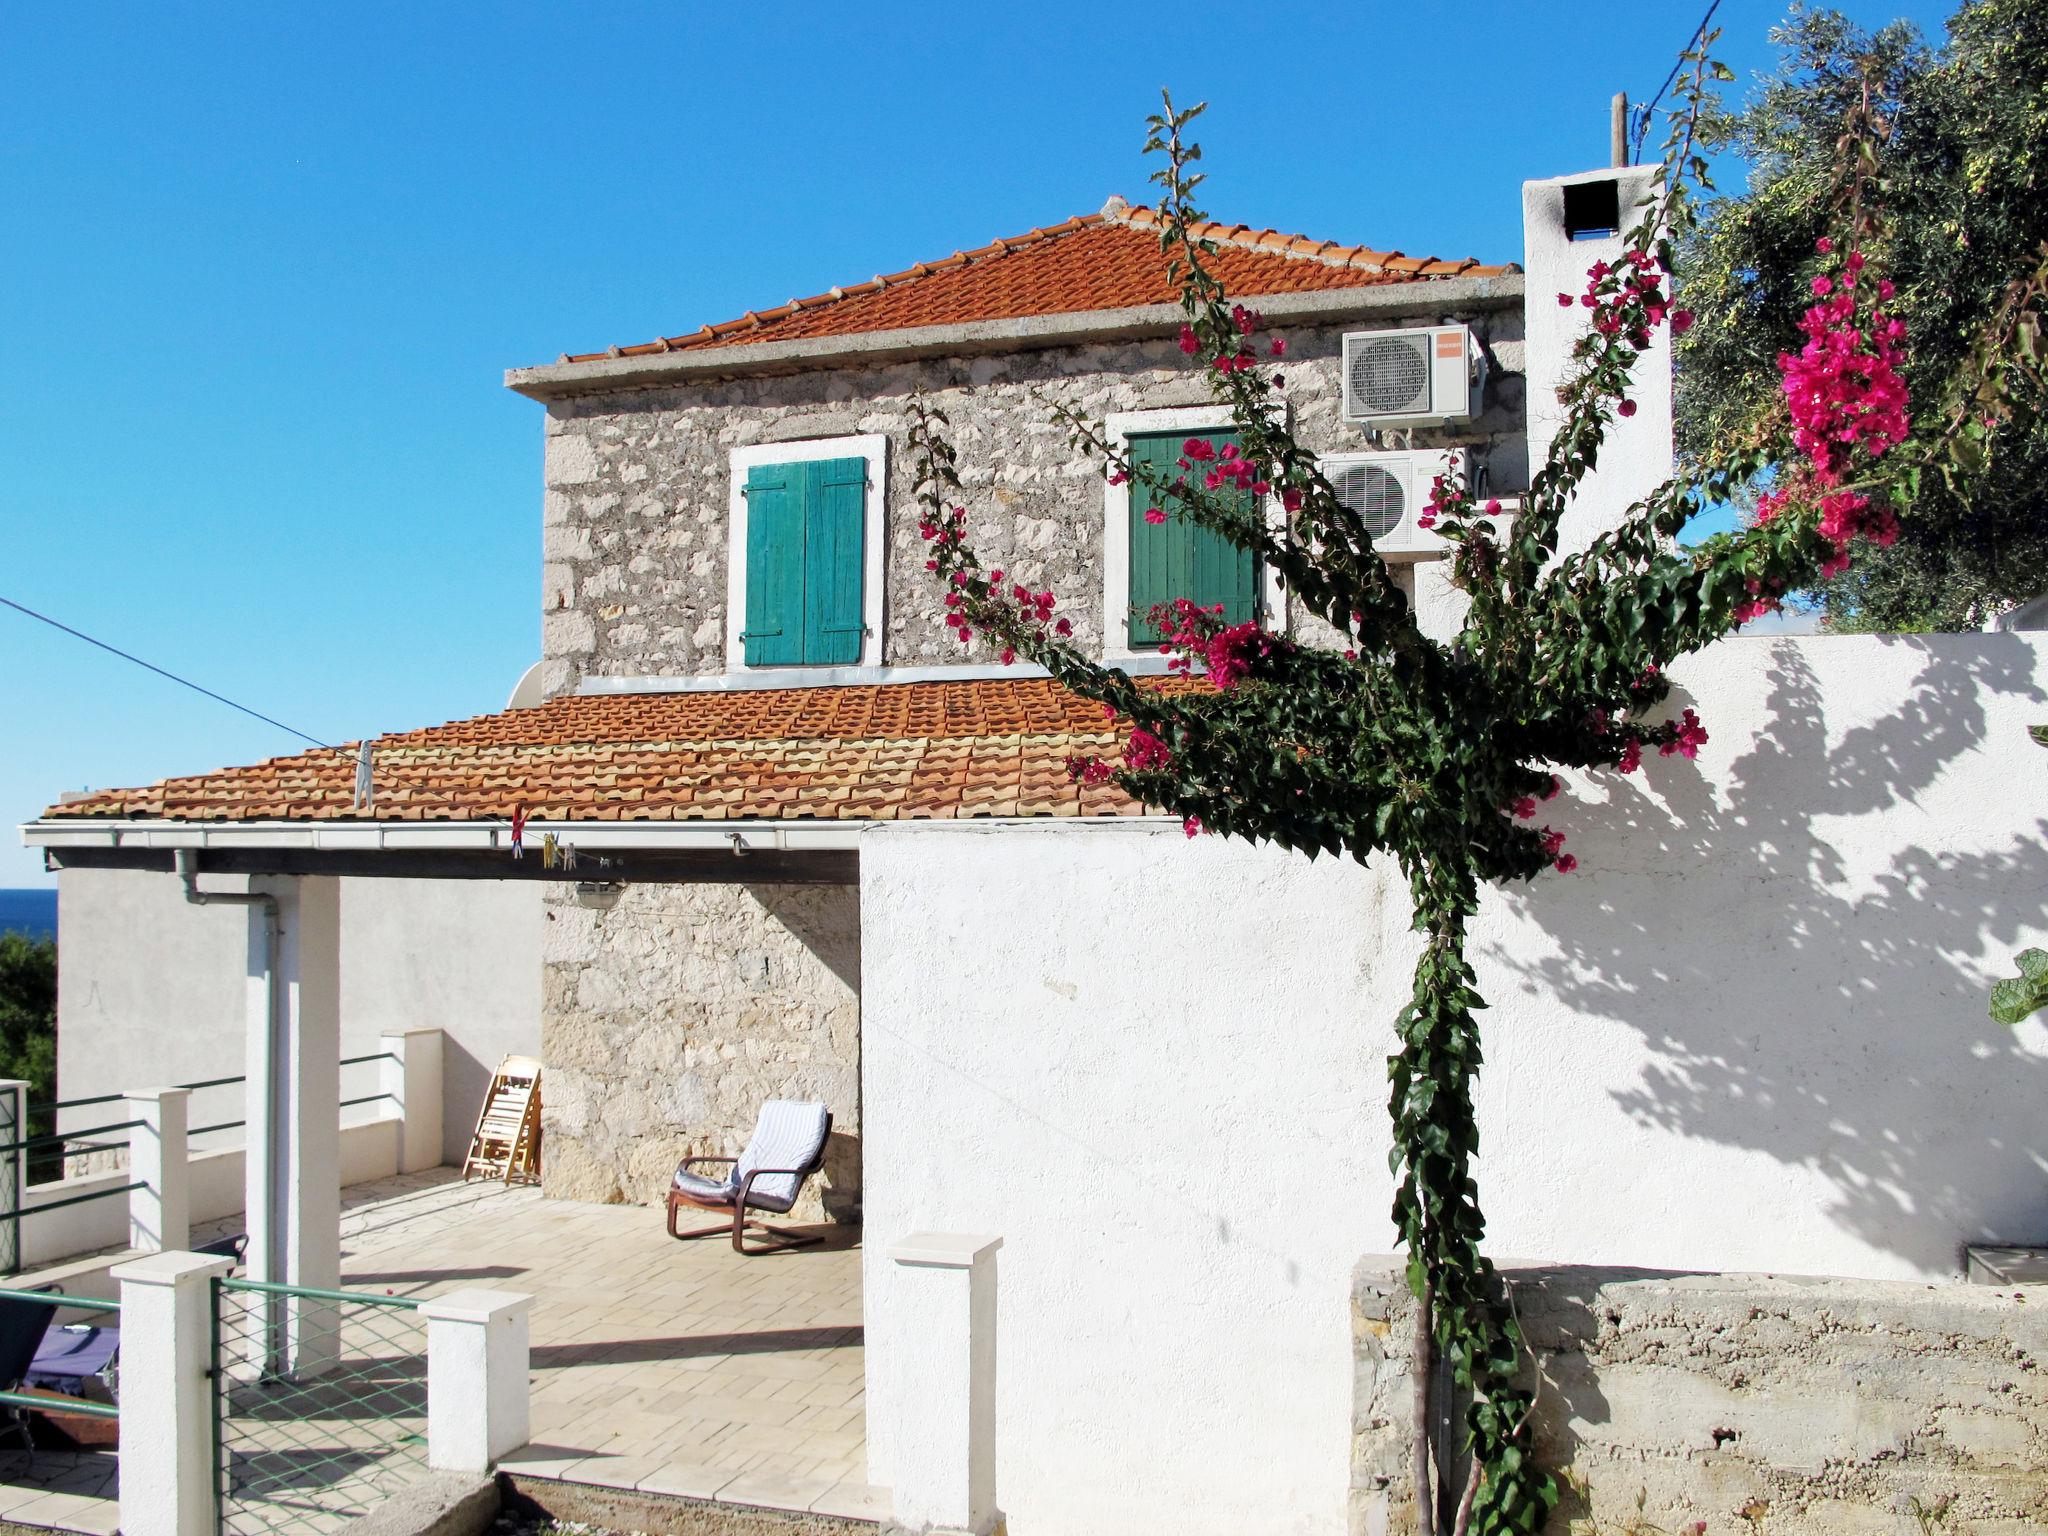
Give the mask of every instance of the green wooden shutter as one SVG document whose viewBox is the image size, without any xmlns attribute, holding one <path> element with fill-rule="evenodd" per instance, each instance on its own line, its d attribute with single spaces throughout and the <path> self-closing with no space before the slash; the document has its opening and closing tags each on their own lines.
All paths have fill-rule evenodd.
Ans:
<svg viewBox="0 0 2048 1536">
<path fill-rule="evenodd" d="M 799 665 L 804 659 L 804 593 L 806 558 L 805 467 L 802 463 L 752 466 L 747 479 L 746 606 L 742 637 L 745 661 L 748 666 Z"/>
<path fill-rule="evenodd" d="M 1256 618 L 1258 611 L 1257 568 L 1253 555 L 1214 531 L 1191 523 L 1168 503 L 1168 520 L 1160 525 L 1147 522 L 1143 514 L 1160 506 L 1162 500 L 1134 474 L 1130 504 L 1130 639 L 1133 646 L 1158 644 L 1161 635 L 1147 616 L 1154 606 L 1183 597 L 1205 607 L 1222 604 L 1226 622 L 1233 624 Z M 1191 435 L 1206 439 L 1218 449 L 1239 439 L 1233 431 L 1133 435 L 1127 444 L 1135 469 L 1149 469 L 1166 484 L 1185 473 L 1198 477 L 1203 470 L 1183 471 L 1178 462 Z M 1249 508 L 1256 503 L 1254 492 L 1230 492 Z"/>
<path fill-rule="evenodd" d="M 864 631 L 864 522 L 867 460 L 859 457 L 811 462 L 800 467 L 806 472 L 806 543 L 803 616 L 803 659 L 810 665 L 851 665 L 860 661 Z"/>
</svg>

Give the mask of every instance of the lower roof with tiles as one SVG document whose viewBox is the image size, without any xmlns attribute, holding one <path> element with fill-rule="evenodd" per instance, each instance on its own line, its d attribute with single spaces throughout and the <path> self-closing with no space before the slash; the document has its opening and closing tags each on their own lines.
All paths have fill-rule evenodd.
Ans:
<svg viewBox="0 0 2048 1536">
<path fill-rule="evenodd" d="M 1112 785 L 1076 785 L 1066 771 L 1069 757 L 1115 756 L 1123 738 L 1100 706 L 1044 679 L 1008 678 L 901 684 L 565 697 L 542 704 L 373 740 L 374 796 L 368 809 L 355 808 L 356 748 L 326 748 L 244 767 L 163 780 L 142 788 L 101 791 L 48 809 L 48 819 L 223 821 L 455 821 L 508 818 L 517 810 L 538 821 L 672 821 L 746 819 L 888 820 L 921 818 L 1133 816 L 1144 810 Z M 1155 686 L 1180 689 L 1204 684 L 1162 679 Z"/>
</svg>

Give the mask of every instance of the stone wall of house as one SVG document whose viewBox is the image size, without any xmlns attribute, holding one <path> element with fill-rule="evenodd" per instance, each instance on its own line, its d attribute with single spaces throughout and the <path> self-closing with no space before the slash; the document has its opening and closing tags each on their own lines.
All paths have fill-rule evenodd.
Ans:
<svg viewBox="0 0 2048 1536">
<path fill-rule="evenodd" d="M 908 665 L 991 659 L 963 648 L 938 622 L 939 604 L 928 575 L 904 446 L 910 400 L 921 390 L 950 416 L 980 554 L 1024 582 L 1056 591 L 1083 644 L 1101 641 L 1104 491 L 1098 468 L 1074 448 L 1034 394 L 1041 391 L 1090 414 L 1211 404 L 1208 390 L 1170 338 L 976 357 L 946 357 L 771 377 L 738 378 L 580 398 L 551 405 L 547 425 L 543 589 L 545 678 L 550 695 L 573 691 L 585 677 L 683 675 L 724 670 L 729 452 L 758 443 L 869 433 L 888 435 L 885 664 Z M 1415 446 L 1471 446 L 1494 491 L 1511 492 L 1526 484 L 1521 308 L 1517 305 L 1465 315 L 1489 360 L 1485 411 L 1475 420 L 1414 436 Z M 1289 327 L 1284 390 L 1303 442 L 1320 450 L 1370 448 L 1361 428 L 1341 422 L 1340 337 L 1360 323 Z"/>
<path fill-rule="evenodd" d="M 737 1155 L 765 1099 L 822 1100 L 835 1116 L 823 1177 L 810 1182 L 791 1220 L 858 1219 L 860 1200 L 860 933 L 858 892 L 851 886 L 648 885 L 625 886 L 608 911 L 579 904 L 573 889 L 550 886 L 544 922 L 541 1053 L 548 1070 L 544 1106 L 544 1188 L 553 1197 L 606 1202 L 658 1202 L 679 1160 L 688 1154 Z"/>
<path fill-rule="evenodd" d="M 2002 1290 L 1972 1286 L 1557 1267 L 1508 1271 L 1518 1315 L 1541 1369 L 1534 1423 L 1540 1464 L 1560 1475 L 1565 1495 L 1552 1528 L 1689 1532 L 1701 1521 L 1708 1536 L 1873 1536 L 1949 1530 L 2008 1536 L 2048 1529 L 2048 1289 Z M 1410 1466 L 1412 1301 L 1397 1267 L 1377 1256 L 1360 1264 L 1353 1295 L 1357 1367 L 1351 1526 L 1354 1536 L 1385 1536 L 1415 1529 Z"/>
</svg>

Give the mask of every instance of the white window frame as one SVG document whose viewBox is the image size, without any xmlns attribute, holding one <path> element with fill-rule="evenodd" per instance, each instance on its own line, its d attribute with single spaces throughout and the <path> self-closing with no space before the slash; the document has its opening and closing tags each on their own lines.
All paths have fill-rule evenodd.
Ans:
<svg viewBox="0 0 2048 1536">
<path fill-rule="evenodd" d="M 1119 662 L 1158 656 L 1156 645 L 1134 650 L 1129 636 L 1130 484 L 1110 484 L 1105 477 L 1103 540 L 1104 560 L 1103 613 L 1104 661 Z M 1105 436 L 1120 452 L 1127 453 L 1130 436 L 1163 432 L 1197 433 L 1235 427 L 1235 420 L 1229 407 L 1212 405 L 1112 413 L 1104 421 Z M 1285 593 L 1279 572 L 1259 560 L 1260 622 L 1268 632 L 1284 632 L 1286 625 Z M 1278 526 L 1278 501 L 1269 497 L 1265 508 L 1269 523 Z"/>
<path fill-rule="evenodd" d="M 801 665 L 749 666 L 745 660 L 746 557 L 748 522 L 746 487 L 749 472 L 753 467 L 854 457 L 866 460 L 866 485 L 863 516 L 863 635 L 858 667 L 877 667 L 882 664 L 886 609 L 885 579 L 887 536 L 885 517 L 888 437 L 883 434 L 859 435 L 755 444 L 730 450 L 728 532 L 728 574 L 726 598 L 726 664 L 728 672 L 761 674 L 796 673 L 806 669 Z"/>
</svg>

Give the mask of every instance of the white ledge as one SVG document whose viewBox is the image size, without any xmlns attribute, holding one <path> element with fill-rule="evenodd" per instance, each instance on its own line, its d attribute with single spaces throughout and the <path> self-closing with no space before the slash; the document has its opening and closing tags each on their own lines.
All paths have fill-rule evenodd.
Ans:
<svg viewBox="0 0 2048 1536">
<path fill-rule="evenodd" d="M 887 1255 L 894 1263 L 929 1267 L 970 1268 L 999 1249 L 1003 1242 L 1002 1236 L 950 1233 L 920 1232 L 908 1236 L 889 1246 Z"/>
</svg>

